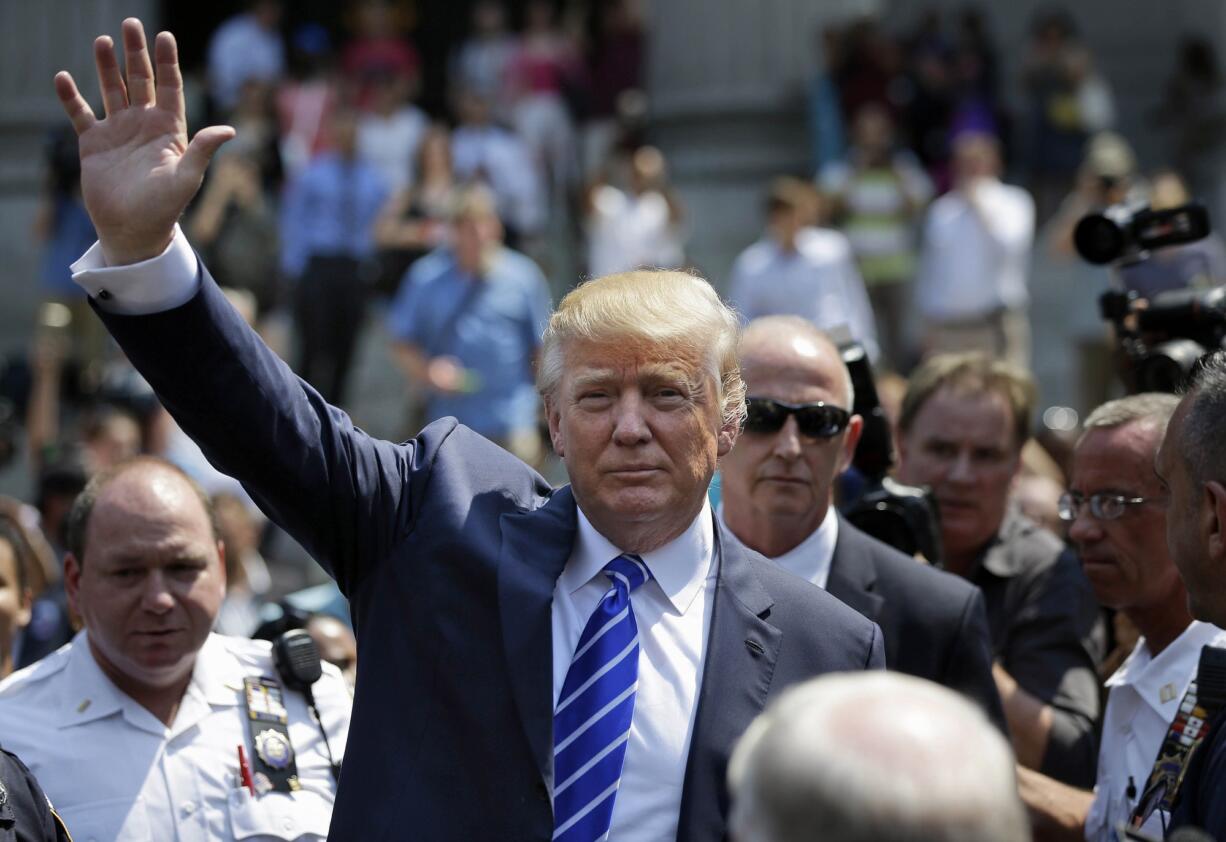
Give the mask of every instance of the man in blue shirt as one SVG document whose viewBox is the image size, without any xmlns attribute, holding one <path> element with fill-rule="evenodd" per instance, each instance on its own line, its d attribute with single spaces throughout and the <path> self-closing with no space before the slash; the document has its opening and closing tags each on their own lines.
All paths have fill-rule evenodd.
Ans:
<svg viewBox="0 0 1226 842">
<path fill-rule="evenodd" d="M 547 282 L 534 261 L 504 246 L 493 195 L 484 187 L 472 187 L 459 198 L 453 217 L 452 243 L 420 259 L 407 274 L 389 312 L 388 321 L 395 359 L 411 380 L 426 390 L 426 421 L 450 415 L 531 463 L 540 457 L 533 365 L 550 308 Z"/>
<path fill-rule="evenodd" d="M 388 193 L 376 170 L 356 157 L 356 114 L 341 108 L 333 114 L 329 127 L 334 151 L 318 155 L 286 190 L 281 213 L 282 270 L 295 284 L 295 316 L 299 345 L 297 373 L 317 388 L 330 403 L 342 403 L 357 336 L 365 314 L 366 273 L 374 271 L 373 223 Z"/>
</svg>

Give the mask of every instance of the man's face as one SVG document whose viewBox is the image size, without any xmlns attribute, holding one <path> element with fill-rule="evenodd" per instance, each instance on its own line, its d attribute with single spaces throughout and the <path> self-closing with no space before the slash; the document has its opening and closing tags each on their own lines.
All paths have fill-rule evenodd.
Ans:
<svg viewBox="0 0 1226 842">
<path fill-rule="evenodd" d="M 21 588 L 18 568 L 19 562 L 16 550 L 7 538 L 0 537 L 0 648 L 0 652 L 7 653 L 11 651 L 15 636 L 17 630 L 26 626 L 30 618 L 30 607 L 29 592 Z M 4 656 L 0 654 L 0 663 L 3 663 Z"/>
<path fill-rule="evenodd" d="M 1154 455 L 1160 442 L 1159 427 L 1151 421 L 1141 421 L 1114 428 L 1091 428 L 1078 444 L 1073 456 L 1070 490 L 1088 501 L 1093 494 L 1115 494 L 1130 498 L 1154 498 L 1154 502 L 1129 505 L 1118 519 L 1097 520 L 1085 503 L 1068 531 L 1077 550 L 1086 575 L 1100 603 L 1117 610 L 1142 609 L 1170 604 L 1172 599 L 1182 601 L 1183 587 L 1166 546 L 1166 515 L 1163 503 L 1163 492 L 1153 471 Z"/>
<path fill-rule="evenodd" d="M 720 390 L 707 360 L 679 353 L 674 349 L 632 342 L 603 344 L 575 340 L 564 349 L 565 371 L 558 389 L 546 404 L 551 437 L 556 452 L 564 458 L 578 504 L 600 532 L 626 551 L 647 551 L 679 535 L 688 527 L 700 508 L 719 456 L 727 453 L 735 439 L 735 427 L 722 422 Z"/>
<path fill-rule="evenodd" d="M 721 465 L 721 486 L 726 514 L 737 535 L 754 545 L 751 526 L 795 528 L 798 533 L 809 534 L 817 528 L 828 511 L 833 479 L 847 467 L 854 452 L 861 424 L 858 415 L 839 435 L 828 439 L 806 437 L 800 433 L 795 416 L 789 416 L 783 426 L 775 433 L 744 432 Z M 794 405 L 822 402 L 847 409 L 847 373 L 836 351 L 800 335 L 755 343 L 743 352 L 743 373 L 749 397 L 763 397 Z"/>
<path fill-rule="evenodd" d="M 965 394 L 946 387 L 938 389 L 921 407 L 910 428 L 899 440 L 900 480 L 910 484 L 931 486 L 939 505 L 944 549 L 951 558 L 974 556 L 997 533 L 1005 515 L 1011 483 L 1019 465 L 1020 449 L 1016 441 L 1013 418 L 1005 397 L 997 392 Z"/>
<path fill-rule="evenodd" d="M 197 653 L 210 632 L 224 596 L 225 582 L 221 544 L 215 540 L 205 509 L 191 487 L 179 475 L 158 466 L 139 465 L 116 477 L 100 491 L 87 527 L 85 557 L 81 562 L 70 555 L 65 562 L 65 582 L 70 602 L 83 619 L 95 657 L 105 672 L 122 687 L 164 688 L 189 676 Z"/>
<path fill-rule="evenodd" d="M 1214 562 L 1207 543 L 1209 538 L 1207 524 L 1213 515 L 1210 497 L 1203 483 L 1197 480 L 1181 451 L 1179 436 L 1188 405 L 1186 398 L 1175 411 L 1155 461 L 1155 472 L 1168 495 L 1166 536 L 1169 551 L 1187 590 L 1189 610 L 1195 618 L 1219 625 L 1226 624 L 1226 570 Z"/>
</svg>

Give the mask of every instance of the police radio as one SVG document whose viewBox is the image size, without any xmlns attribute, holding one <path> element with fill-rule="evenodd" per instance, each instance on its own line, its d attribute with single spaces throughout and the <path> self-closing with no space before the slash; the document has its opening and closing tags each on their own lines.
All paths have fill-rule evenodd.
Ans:
<svg viewBox="0 0 1226 842">
<path fill-rule="evenodd" d="M 281 680 L 290 689 L 302 693 L 318 725 L 322 736 L 334 779 L 339 780 L 340 766 L 334 759 L 323 723 L 311 688 L 322 676 L 321 656 L 315 643 L 306 630 L 292 629 L 279 636 L 273 643 L 273 655 L 274 665 Z"/>
</svg>

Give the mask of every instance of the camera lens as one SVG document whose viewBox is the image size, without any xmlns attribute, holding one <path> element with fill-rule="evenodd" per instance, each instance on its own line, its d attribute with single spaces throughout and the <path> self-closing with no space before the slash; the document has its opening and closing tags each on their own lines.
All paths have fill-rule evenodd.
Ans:
<svg viewBox="0 0 1226 842">
<path fill-rule="evenodd" d="M 1106 264 L 1119 257 L 1123 252 L 1127 242 L 1125 232 L 1114 222 L 1102 214 L 1091 214 L 1080 220 L 1074 231 L 1073 238 L 1075 247 L 1079 255 L 1088 262 L 1096 264 Z"/>
</svg>

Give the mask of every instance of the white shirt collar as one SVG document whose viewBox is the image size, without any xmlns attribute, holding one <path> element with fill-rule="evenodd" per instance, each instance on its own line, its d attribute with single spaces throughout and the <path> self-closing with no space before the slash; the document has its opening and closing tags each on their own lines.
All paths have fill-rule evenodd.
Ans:
<svg viewBox="0 0 1226 842">
<path fill-rule="evenodd" d="M 1109 688 L 1129 686 L 1143 699 L 1160 713 L 1171 704 L 1178 704 L 1189 679 L 1195 676 L 1202 646 L 1211 644 L 1220 636 L 1226 634 L 1215 625 L 1194 620 L 1178 637 L 1155 657 L 1151 655 L 1145 638 L 1141 637 L 1130 656 L 1104 684 Z M 1167 694 L 1164 702 L 1163 687 L 1170 683 L 1175 689 Z"/>
<path fill-rule="evenodd" d="M 820 525 L 797 546 L 772 560 L 786 570 L 824 589 L 826 589 L 832 564 L 833 554 L 837 543 L 839 526 L 837 514 L 833 505 L 828 508 L 826 515 Z M 721 518 L 727 527 L 724 505 L 721 503 L 719 511 Z"/>
<path fill-rule="evenodd" d="M 704 495 L 703 507 L 686 531 L 669 543 L 655 550 L 640 555 L 658 586 L 677 614 L 685 614 L 695 598 L 701 591 L 714 559 L 714 522 L 708 502 Z M 566 593 L 573 594 L 598 575 L 610 561 L 624 553 L 593 527 L 582 510 L 578 507 L 578 530 L 572 555 L 560 578 L 560 584 Z"/>
<path fill-rule="evenodd" d="M 226 647 L 223 638 L 211 633 L 196 656 L 192 675 L 173 727 L 169 730 L 147 710 L 113 683 L 98 664 L 90 647 L 87 630 L 81 630 L 74 638 L 66 667 L 67 691 L 64 698 L 63 725 L 82 724 L 119 712 L 134 726 L 158 734 L 167 733 L 176 734 L 190 727 L 191 721 L 214 705 L 234 705 L 242 702 L 244 670 Z"/>
</svg>

